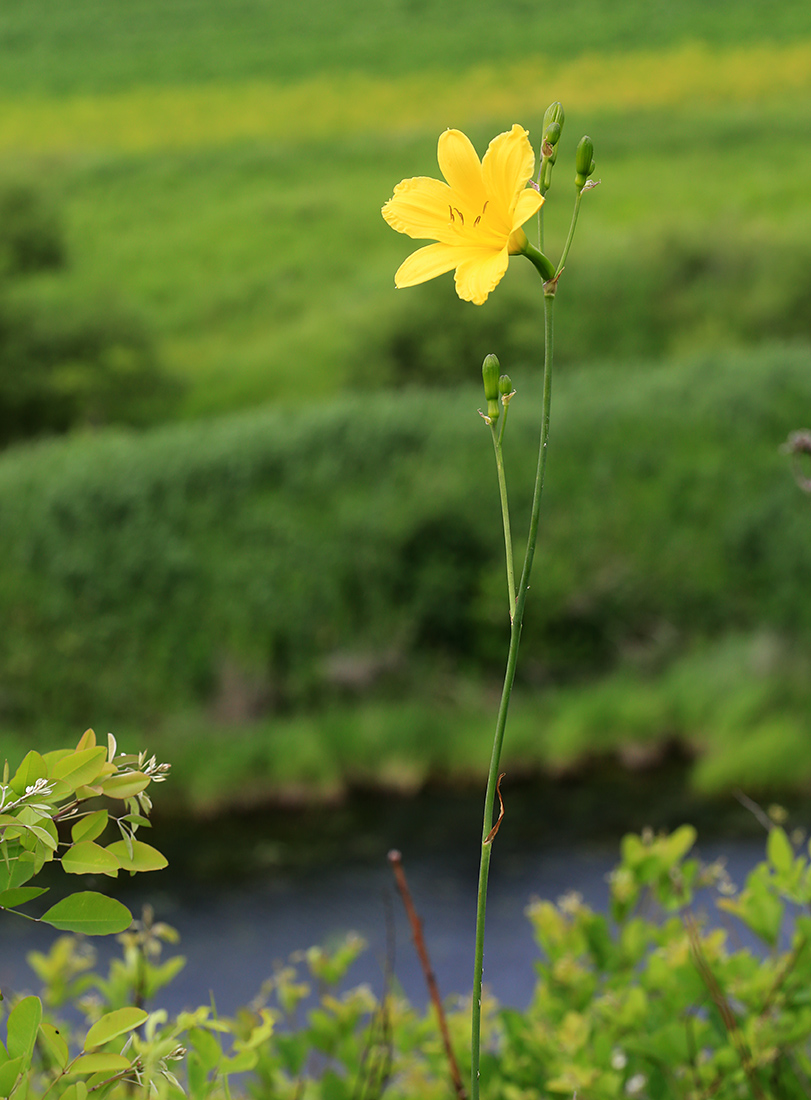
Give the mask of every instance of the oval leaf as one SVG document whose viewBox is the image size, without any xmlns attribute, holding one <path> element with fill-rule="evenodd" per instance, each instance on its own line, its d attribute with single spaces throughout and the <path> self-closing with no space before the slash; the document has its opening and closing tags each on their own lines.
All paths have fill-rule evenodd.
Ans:
<svg viewBox="0 0 811 1100">
<path fill-rule="evenodd" d="M 57 903 L 42 916 L 41 920 L 62 931 L 78 932 L 93 935 L 102 935 L 119 933 L 128 928 L 132 921 L 131 913 L 120 901 L 92 891 L 75 893 Z"/>
<path fill-rule="evenodd" d="M 69 1058 L 69 1050 L 66 1042 L 57 1028 L 49 1023 L 44 1022 L 40 1024 L 41 1041 L 52 1061 L 58 1068 L 62 1069 L 67 1065 Z"/>
<path fill-rule="evenodd" d="M 0 907 L 12 909 L 26 902 L 47 892 L 48 888 L 26 887 L 14 887 L 0 892 Z"/>
<path fill-rule="evenodd" d="M 141 1025 L 149 1014 L 143 1009 L 129 1006 L 111 1011 L 104 1016 L 91 1027 L 86 1036 L 83 1049 L 86 1050 L 103 1044 Z"/>
<path fill-rule="evenodd" d="M 155 848 L 141 841 L 132 840 L 132 855 L 130 855 L 125 841 L 119 841 L 109 845 L 107 849 L 119 862 L 121 867 L 128 871 L 139 872 L 158 870 L 162 869 L 168 865 L 166 857 Z"/>
<path fill-rule="evenodd" d="M 99 775 L 106 760 L 106 749 L 101 746 L 71 753 L 55 762 L 51 767 L 51 778 L 63 780 L 71 786 L 74 790 L 78 787 L 89 784 Z"/>
<path fill-rule="evenodd" d="M 62 858 L 62 866 L 67 873 L 76 874 L 100 873 L 116 878 L 120 865 L 115 856 L 106 849 L 91 841 L 84 841 L 74 845 L 66 851 Z"/>
<path fill-rule="evenodd" d="M 4 1097 L 8 1097 L 12 1090 L 16 1082 L 23 1064 L 23 1059 L 19 1057 L 7 1061 L 0 1066 L 0 1096 Z"/>
<path fill-rule="evenodd" d="M 69 1069 L 71 1074 L 117 1073 L 127 1070 L 132 1067 L 130 1061 L 123 1055 L 110 1052 L 97 1052 L 88 1054 L 80 1055 Z"/>
<path fill-rule="evenodd" d="M 33 785 L 37 779 L 47 777 L 48 770 L 46 763 L 40 754 L 33 750 L 28 752 L 10 783 L 12 790 L 19 796 L 23 794 L 28 786 Z"/>
<path fill-rule="evenodd" d="M 77 751 L 83 750 L 96 747 L 97 742 L 94 730 L 90 728 L 84 732 L 77 745 Z"/>
<path fill-rule="evenodd" d="M 768 834 L 767 847 L 768 858 L 777 871 L 787 875 L 792 869 L 794 864 L 794 851 L 785 831 L 781 828 L 775 825 Z"/>
<path fill-rule="evenodd" d="M 101 785 L 102 792 L 109 797 L 121 799 L 127 799 L 141 792 L 148 786 L 150 781 L 149 777 L 139 771 L 110 776 Z"/>
<path fill-rule="evenodd" d="M 71 830 L 71 837 L 75 844 L 81 841 L 92 841 L 98 838 L 107 826 L 108 820 L 108 811 L 102 809 L 81 818 L 75 822 Z"/>
<path fill-rule="evenodd" d="M 30 996 L 20 1001 L 9 1014 L 8 1022 L 7 1047 L 10 1058 L 23 1058 L 26 1062 L 30 1059 L 42 1015 L 42 1006 L 38 997 Z"/>
</svg>

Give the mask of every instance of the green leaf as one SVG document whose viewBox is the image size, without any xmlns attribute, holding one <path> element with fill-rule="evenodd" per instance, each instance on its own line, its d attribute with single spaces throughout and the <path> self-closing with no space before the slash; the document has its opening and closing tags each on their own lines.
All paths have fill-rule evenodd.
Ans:
<svg viewBox="0 0 811 1100">
<path fill-rule="evenodd" d="M 107 1074 L 113 1074 L 128 1070 L 131 1066 L 130 1061 L 123 1055 L 110 1052 L 97 1052 L 93 1053 L 80 1055 L 72 1065 L 70 1069 L 70 1074 L 91 1074 L 101 1072 Z"/>
<path fill-rule="evenodd" d="M 41 1041 L 52 1061 L 58 1068 L 63 1069 L 67 1065 L 69 1058 L 69 1050 L 66 1042 L 57 1028 L 50 1023 L 44 1022 L 40 1024 Z"/>
<path fill-rule="evenodd" d="M 770 861 L 777 871 L 787 874 L 792 870 L 794 863 L 794 852 L 790 842 L 784 830 L 775 825 L 769 832 L 767 843 L 767 854 Z"/>
<path fill-rule="evenodd" d="M 95 935 L 118 934 L 128 928 L 132 921 L 131 913 L 121 902 L 96 892 L 89 891 L 74 894 L 57 903 L 42 916 L 41 920 L 60 930 Z"/>
<path fill-rule="evenodd" d="M 133 772 L 110 776 L 101 783 L 102 793 L 109 797 L 120 799 L 127 799 L 143 791 L 150 783 L 149 777 L 139 772 Z"/>
<path fill-rule="evenodd" d="M 129 854 L 127 844 L 122 840 L 111 844 L 107 847 L 107 851 L 113 854 L 125 870 L 142 872 L 147 871 L 159 870 L 167 866 L 168 862 L 165 856 L 156 849 L 146 843 L 136 840 L 132 840 L 132 855 Z"/>
<path fill-rule="evenodd" d="M 27 754 L 10 782 L 11 789 L 19 796 L 25 792 L 26 788 L 34 784 L 38 778 L 46 778 L 48 774 L 47 764 L 41 755 L 32 749 Z"/>
<path fill-rule="evenodd" d="M 58 845 L 58 840 L 46 826 L 30 824 L 25 826 L 26 830 L 34 836 L 52 852 L 56 850 Z"/>
<path fill-rule="evenodd" d="M 7 1027 L 8 1031 L 7 1038 L 8 1053 L 11 1059 L 22 1058 L 26 1063 L 30 1060 L 42 1016 L 42 1006 L 38 997 L 29 996 L 17 1003 L 9 1015 Z"/>
<path fill-rule="evenodd" d="M 88 1091 L 84 1081 L 78 1081 L 68 1086 L 65 1090 L 61 1092 L 60 1100 L 87 1100 Z"/>
<path fill-rule="evenodd" d="M 206 1073 L 214 1069 L 218 1064 L 222 1056 L 222 1052 L 219 1042 L 210 1032 L 202 1028 L 192 1028 L 188 1034 L 188 1039 L 197 1054 L 201 1065 Z"/>
<path fill-rule="evenodd" d="M 18 857 L 11 858 L 7 864 L 4 857 L 0 854 L 0 892 L 8 889 L 22 885 L 30 879 L 36 871 L 30 855 L 26 858 Z"/>
<path fill-rule="evenodd" d="M 110 851 L 91 841 L 84 841 L 75 844 L 65 852 L 62 858 L 62 866 L 67 873 L 74 874 L 100 873 L 116 878 L 120 867 L 118 859 Z"/>
<path fill-rule="evenodd" d="M 249 1050 L 244 1050 L 230 1057 L 223 1057 L 219 1065 L 219 1073 L 224 1076 L 234 1073 L 240 1073 L 249 1071 L 256 1066 L 258 1059 L 257 1051 Z"/>
<path fill-rule="evenodd" d="M 79 819 L 72 827 L 71 836 L 74 843 L 82 841 L 92 841 L 102 834 L 107 825 L 109 816 L 107 809 L 101 809 Z"/>
<path fill-rule="evenodd" d="M 91 783 L 97 778 L 106 762 L 106 748 L 100 746 L 71 753 L 55 762 L 51 767 L 50 774 L 52 778 L 63 780 L 70 785 L 72 789 Z"/>
<path fill-rule="evenodd" d="M 118 1009 L 108 1013 L 95 1023 L 88 1032 L 83 1046 L 84 1050 L 101 1045 L 141 1025 L 149 1014 L 142 1009 L 130 1006 Z"/>
<path fill-rule="evenodd" d="M 19 1057 L 4 1062 L 0 1067 L 0 1097 L 8 1097 L 13 1089 L 19 1075 L 23 1066 L 23 1058 Z"/>
<path fill-rule="evenodd" d="M 42 895 L 47 892 L 48 888 L 26 887 L 15 887 L 0 892 L 0 906 L 4 908 L 11 909 L 15 908 L 34 898 Z"/>
</svg>

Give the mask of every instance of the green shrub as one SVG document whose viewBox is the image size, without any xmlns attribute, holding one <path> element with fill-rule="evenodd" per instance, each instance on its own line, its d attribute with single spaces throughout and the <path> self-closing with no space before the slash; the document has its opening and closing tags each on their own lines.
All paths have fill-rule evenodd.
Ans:
<svg viewBox="0 0 811 1100">
<path fill-rule="evenodd" d="M 610 875 L 609 912 L 594 911 L 577 895 L 533 900 L 528 910 L 541 956 L 525 960 L 538 974 L 531 1002 L 524 1010 L 484 1000 L 483 1097 L 531 1100 L 541 1097 L 662 1100 L 804 1100 L 811 1071 L 811 1014 L 807 994 L 811 973 L 811 920 L 805 912 L 810 896 L 807 840 L 774 825 L 768 835 L 767 858 L 753 869 L 742 887 L 732 883 L 721 862 L 705 865 L 691 852 L 697 833 L 686 824 L 671 834 L 624 836 L 619 864 Z M 30 1021 L 31 1047 L 12 1071 L 29 1084 L 29 1095 L 68 1096 L 67 1077 L 79 1075 L 105 1097 L 144 1095 L 201 1100 L 229 1095 L 228 1076 L 240 1072 L 240 1095 L 318 1100 L 443 1098 L 453 1094 L 450 1076 L 433 1011 L 418 1012 L 397 991 L 391 973 L 382 976 L 379 996 L 367 985 L 346 988 L 348 972 L 365 944 L 352 934 L 329 950 L 313 947 L 274 969 L 250 1005 L 223 1019 L 208 1005 L 170 1017 L 154 999 L 184 964 L 179 956 L 161 962 L 161 948 L 177 936 L 148 913 L 120 938 L 123 957 L 111 959 L 107 975 L 95 971 L 95 953 L 67 936 L 29 959 L 42 981 L 45 1016 Z M 469 1072 L 469 1001 L 454 998 L 446 1004 L 449 1035 L 464 1076 Z M 34 998 L 25 998 L 9 1026 L 10 1046 Z M 120 1020 L 133 1035 L 127 1042 L 115 1027 Z"/>
<path fill-rule="evenodd" d="M 116 301 L 74 301 L 58 294 L 43 300 L 7 293 L 0 296 L 0 445 L 31 437 L 63 433 L 72 428 L 118 423 L 141 425 L 165 418 L 176 406 L 180 386 L 162 372 L 153 337 L 142 319 Z"/>
</svg>

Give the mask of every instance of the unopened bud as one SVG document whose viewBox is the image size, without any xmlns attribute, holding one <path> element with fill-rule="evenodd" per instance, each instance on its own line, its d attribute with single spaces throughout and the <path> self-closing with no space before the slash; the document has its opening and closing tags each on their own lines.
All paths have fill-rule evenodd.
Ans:
<svg viewBox="0 0 811 1100">
<path fill-rule="evenodd" d="M 564 121 L 564 110 L 560 102 L 556 101 L 549 105 L 545 112 L 543 122 L 544 134 L 550 125 L 554 123 L 562 128 Z"/>
<path fill-rule="evenodd" d="M 499 393 L 503 396 L 512 393 L 513 389 L 511 379 L 508 374 L 504 374 L 499 377 L 498 384 Z"/>
<path fill-rule="evenodd" d="M 595 163 L 593 159 L 593 154 L 594 150 L 593 143 L 590 137 L 584 136 L 580 141 L 577 147 L 576 154 L 576 171 L 575 184 L 580 190 L 584 186 L 588 178 L 593 172 L 595 168 Z"/>
<path fill-rule="evenodd" d="M 489 402 L 497 400 L 499 392 L 499 380 L 500 366 L 498 358 L 493 354 L 488 354 L 483 361 L 482 372 L 485 399 Z M 488 408 L 488 414 L 492 415 L 489 410 Z"/>
<path fill-rule="evenodd" d="M 553 147 L 557 145 L 561 135 L 561 127 L 559 123 L 553 123 L 548 126 L 544 132 L 544 143 Z"/>
</svg>

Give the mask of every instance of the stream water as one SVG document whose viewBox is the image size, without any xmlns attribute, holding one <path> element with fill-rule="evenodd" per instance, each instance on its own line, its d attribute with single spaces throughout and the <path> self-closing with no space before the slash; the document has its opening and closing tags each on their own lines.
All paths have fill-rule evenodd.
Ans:
<svg viewBox="0 0 811 1100">
<path fill-rule="evenodd" d="M 205 823 L 159 821 L 151 840 L 170 857 L 170 869 L 121 882 L 95 881 L 92 888 L 116 891 L 135 913 L 145 901 L 181 934 L 181 944 L 166 951 L 186 955 L 187 966 L 159 999 L 170 1011 L 208 1002 L 213 992 L 219 1009 L 227 1013 L 250 1000 L 275 967 L 300 948 L 333 942 L 351 930 L 360 933 L 370 945 L 349 973 L 351 983 L 367 981 L 379 994 L 387 958 L 394 954 L 394 973 L 408 996 L 421 1005 L 427 999 L 409 931 L 385 856 L 391 847 L 399 847 L 443 996 L 471 988 L 481 792 L 433 792 L 410 800 L 362 794 L 342 806 L 311 811 L 267 812 Z M 700 821 L 700 854 L 709 860 L 724 854 L 734 881 L 741 883 L 748 869 L 763 856 L 764 836 L 732 798 L 716 805 L 687 804 L 659 782 L 654 791 L 636 776 L 572 784 L 520 784 L 506 792 L 507 815 L 492 858 L 484 978 L 501 1002 L 519 1007 L 528 1004 L 534 981 L 533 961 L 539 956 L 524 909 L 532 896 L 554 899 L 574 889 L 595 907 L 605 908 L 608 895 L 606 876 L 617 860 L 617 838 L 626 829 Z M 36 991 L 37 984 L 24 958 L 29 949 L 46 949 L 58 933 L 10 914 L 0 914 L 0 989 Z M 101 960 L 108 958 L 116 945 L 97 940 Z"/>
</svg>

